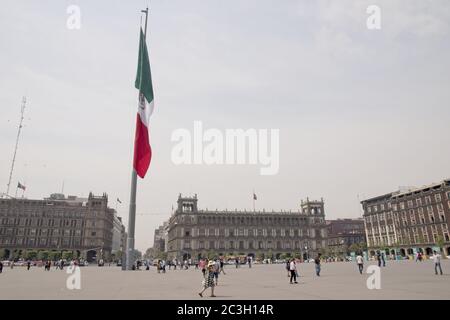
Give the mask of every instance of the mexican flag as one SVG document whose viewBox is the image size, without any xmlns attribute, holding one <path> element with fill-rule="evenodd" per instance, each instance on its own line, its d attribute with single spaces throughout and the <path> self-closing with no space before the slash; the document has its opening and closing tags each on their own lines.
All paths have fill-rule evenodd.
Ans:
<svg viewBox="0 0 450 320">
<path fill-rule="evenodd" d="M 154 100 L 148 52 L 143 31 L 141 28 L 140 35 L 138 65 L 135 83 L 135 88 L 139 90 L 139 97 L 137 119 L 135 137 L 133 166 L 140 178 L 144 178 L 149 167 L 152 154 L 149 138 L 149 120 L 154 108 Z"/>
</svg>

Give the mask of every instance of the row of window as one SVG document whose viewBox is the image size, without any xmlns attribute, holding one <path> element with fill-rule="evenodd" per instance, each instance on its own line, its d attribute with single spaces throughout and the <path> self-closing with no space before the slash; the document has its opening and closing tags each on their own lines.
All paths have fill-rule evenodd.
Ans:
<svg viewBox="0 0 450 320">
<path fill-rule="evenodd" d="M 232 229 L 224 228 L 226 229 L 218 228 L 210 228 L 208 229 L 200 228 L 198 229 L 188 230 L 184 229 L 184 237 L 195 236 L 232 236 L 270 236 L 275 237 L 279 236 L 284 237 L 286 236 L 295 237 L 295 236 L 300 237 L 306 236 L 311 237 L 319 236 L 326 237 L 326 229 L 308 229 L 304 230 L 300 229 L 254 229 L 238 228 Z"/>
<path fill-rule="evenodd" d="M 391 209 L 394 211 L 400 210 L 404 210 L 406 207 L 410 208 L 422 206 L 423 204 L 428 205 L 432 204 L 432 196 L 426 196 L 423 198 L 417 198 L 413 200 L 403 201 L 398 203 L 394 203 L 388 202 L 387 204 L 383 203 L 374 205 L 367 206 L 367 213 L 374 213 L 379 211 L 383 211 L 387 209 Z M 437 193 L 433 197 L 436 203 L 442 202 L 442 197 L 441 193 Z M 447 200 L 450 200 L 450 190 L 446 194 Z"/>
<path fill-rule="evenodd" d="M 282 242 L 280 241 L 276 242 L 268 241 L 267 242 L 263 241 L 211 241 L 207 242 L 203 241 L 199 241 L 197 246 L 192 246 L 190 241 L 185 241 L 183 247 L 185 249 L 212 250 L 231 250 L 235 249 L 239 250 L 256 249 L 272 249 L 276 250 L 289 249 L 296 249 L 301 251 L 312 249 L 309 242 L 292 242 L 286 241 Z M 313 243 L 313 248 L 317 248 L 321 248 L 322 246 L 320 242 L 316 243 Z"/>
<path fill-rule="evenodd" d="M 16 245 L 32 247 L 47 247 L 47 246 L 55 248 L 59 246 L 66 247 L 76 246 L 80 246 L 82 242 L 80 238 L 65 238 L 61 239 L 57 238 L 16 238 L 18 239 L 12 238 L 0 238 L 0 244 L 5 245 Z"/>
<path fill-rule="evenodd" d="M 198 216 L 198 224 L 244 224 L 248 225 L 261 224 L 273 224 L 296 225 L 307 224 L 307 217 L 295 217 L 291 218 L 281 217 L 238 217 L 212 216 Z M 195 218 L 188 216 L 181 216 L 179 222 L 184 223 L 195 223 Z M 318 223 L 323 223 L 323 218 L 315 218 Z"/>
<path fill-rule="evenodd" d="M 395 212 L 390 212 L 373 215 L 367 216 L 365 218 L 366 223 L 375 223 L 394 219 L 394 220 L 399 218 L 399 216 L 403 218 L 403 217 L 407 218 L 406 217 L 408 213 L 410 217 L 415 217 L 415 214 L 418 214 L 420 216 L 424 216 L 424 207 L 420 207 L 416 209 L 410 209 L 409 211 Z M 434 211 L 434 206 L 427 206 L 426 211 L 430 217 L 434 216 L 435 211 L 436 211 L 438 215 L 443 217 L 445 220 L 445 213 L 444 208 L 442 204 L 437 204 Z M 448 204 L 450 210 L 450 200 Z"/>
<path fill-rule="evenodd" d="M 430 237 L 428 232 L 422 230 L 420 234 L 416 228 L 412 233 L 401 233 L 396 236 L 398 237 L 393 236 L 389 237 L 388 235 L 381 236 L 377 236 L 369 237 L 369 246 L 391 245 L 395 244 L 408 245 L 415 244 L 419 244 L 436 243 L 438 240 L 440 235 L 437 231 L 432 233 Z M 450 241 L 450 238 L 448 230 L 442 232 L 443 239 L 447 242 Z"/>
<path fill-rule="evenodd" d="M 17 229 L 9 228 L 0 228 L 0 235 L 13 236 L 13 235 L 24 236 L 57 236 L 61 235 L 66 236 L 81 236 L 82 233 L 80 229 L 35 229 L 33 228 L 29 229 L 21 228 Z"/>
</svg>

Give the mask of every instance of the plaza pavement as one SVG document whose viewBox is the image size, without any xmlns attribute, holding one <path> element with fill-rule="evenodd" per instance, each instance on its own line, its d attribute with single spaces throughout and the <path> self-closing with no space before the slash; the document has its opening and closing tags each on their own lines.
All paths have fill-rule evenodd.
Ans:
<svg viewBox="0 0 450 320">
<path fill-rule="evenodd" d="M 51 272 L 45 272 L 43 268 L 33 267 L 28 272 L 25 267 L 5 268 L 0 276 L 0 300 L 12 299 L 172 299 L 233 299 L 237 300 L 256 299 L 276 300 L 281 299 L 450 299 L 450 261 L 445 259 L 442 263 L 444 275 L 435 275 L 433 261 L 416 262 L 412 261 L 387 261 L 387 266 L 381 269 L 381 290 L 367 290 L 366 281 L 370 274 L 360 275 L 354 262 L 345 262 L 323 263 L 321 278 L 315 276 L 313 263 L 303 263 L 298 265 L 300 275 L 299 284 L 290 284 L 284 264 L 254 265 L 250 270 L 246 264 L 237 269 L 231 265 L 225 266 L 226 275 L 220 274 L 219 285 L 216 289 L 217 298 L 208 297 L 210 288 L 205 292 L 204 298 L 200 298 L 197 293 L 200 289 L 202 277 L 200 270 L 196 270 L 192 267 L 188 270 L 169 270 L 164 274 L 158 274 L 154 267 L 147 271 L 122 271 L 120 267 L 99 267 L 95 266 L 81 267 L 81 290 L 67 290 L 66 280 L 69 276 L 66 271 L 56 270 L 53 266 Z M 366 261 L 364 273 L 369 264 L 375 263 Z"/>
</svg>

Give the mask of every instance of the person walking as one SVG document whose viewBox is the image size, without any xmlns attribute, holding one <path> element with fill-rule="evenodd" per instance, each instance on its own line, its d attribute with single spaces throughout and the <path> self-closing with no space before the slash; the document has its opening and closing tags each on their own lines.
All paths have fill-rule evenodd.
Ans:
<svg viewBox="0 0 450 320">
<path fill-rule="evenodd" d="M 248 263 L 250 269 L 252 266 L 252 258 L 250 255 L 248 258 Z"/>
<path fill-rule="evenodd" d="M 381 256 L 382 261 L 383 265 L 384 268 L 386 265 L 385 257 L 385 253 L 382 253 Z"/>
<path fill-rule="evenodd" d="M 380 251 L 377 251 L 376 257 L 378 262 L 378 267 L 381 267 L 381 255 Z"/>
<path fill-rule="evenodd" d="M 438 275 L 438 269 L 439 267 L 440 275 L 444 275 L 443 274 L 441 266 L 441 255 L 434 250 L 433 253 L 432 259 L 433 259 L 435 266 L 435 274 Z"/>
<path fill-rule="evenodd" d="M 202 270 L 201 271 L 204 277 L 206 273 L 206 263 L 205 259 L 200 259 L 200 261 L 198 263 L 198 268 Z"/>
<path fill-rule="evenodd" d="M 226 274 L 224 270 L 224 261 L 222 257 L 220 260 L 220 272 L 224 274 L 224 275 Z"/>
<path fill-rule="evenodd" d="M 235 264 L 236 270 L 239 266 L 239 260 L 236 256 L 235 260 Z"/>
<path fill-rule="evenodd" d="M 30 270 L 31 264 L 30 260 L 28 260 L 27 263 L 27 270 Z"/>
<path fill-rule="evenodd" d="M 214 262 L 214 274 L 215 284 L 217 287 L 218 283 L 218 279 L 220 271 L 220 263 L 218 259 L 215 259 Z"/>
<path fill-rule="evenodd" d="M 210 297 L 216 297 L 214 294 L 214 289 L 215 285 L 214 278 L 214 263 L 215 262 L 211 261 L 208 263 L 206 275 L 204 277 L 203 282 L 202 280 L 203 287 L 202 291 L 198 293 L 200 297 L 203 297 L 203 292 L 209 288 L 211 288 L 211 293 Z"/>
<path fill-rule="evenodd" d="M 356 257 L 356 261 L 360 274 L 362 274 L 363 270 L 363 266 L 364 260 L 362 256 L 360 255 L 362 254 L 358 254 Z"/>
<path fill-rule="evenodd" d="M 316 273 L 317 276 L 320 276 L 321 266 L 321 253 L 318 253 L 318 254 L 314 260 Z"/>
<path fill-rule="evenodd" d="M 288 260 L 287 259 L 285 267 L 287 271 L 287 276 L 290 277 L 291 277 L 290 264 L 290 262 L 292 261 Z"/>
<path fill-rule="evenodd" d="M 292 259 L 289 264 L 290 278 L 290 284 L 292 284 L 294 279 L 294 283 L 297 284 L 297 271 L 296 264 L 294 259 Z"/>
</svg>

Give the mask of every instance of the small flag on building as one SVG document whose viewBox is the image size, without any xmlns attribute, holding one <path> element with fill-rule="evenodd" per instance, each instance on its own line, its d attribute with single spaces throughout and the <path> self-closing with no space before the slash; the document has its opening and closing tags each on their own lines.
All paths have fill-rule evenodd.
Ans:
<svg viewBox="0 0 450 320">
<path fill-rule="evenodd" d="M 120 199 L 118 198 L 117 197 L 117 202 L 121 204 L 122 203 Z"/>
<path fill-rule="evenodd" d="M 19 182 L 18 181 L 18 185 L 17 188 L 20 189 L 24 190 L 25 192 L 26 188 L 26 187 Z"/>
</svg>

